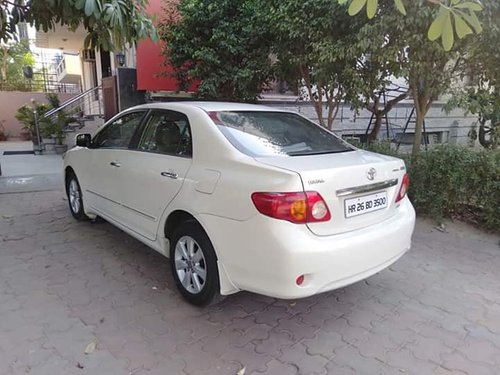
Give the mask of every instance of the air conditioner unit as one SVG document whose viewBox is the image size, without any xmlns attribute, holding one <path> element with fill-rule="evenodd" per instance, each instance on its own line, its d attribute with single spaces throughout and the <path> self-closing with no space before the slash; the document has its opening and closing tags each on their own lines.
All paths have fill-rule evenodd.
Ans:
<svg viewBox="0 0 500 375">
<path fill-rule="evenodd" d="M 87 49 L 81 51 L 81 57 L 83 61 L 94 61 L 96 60 L 95 55 L 95 50 Z"/>
</svg>

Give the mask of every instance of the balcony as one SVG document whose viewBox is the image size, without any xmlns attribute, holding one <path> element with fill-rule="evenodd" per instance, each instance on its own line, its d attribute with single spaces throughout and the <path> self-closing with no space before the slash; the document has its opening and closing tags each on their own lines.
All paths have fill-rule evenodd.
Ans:
<svg viewBox="0 0 500 375">
<path fill-rule="evenodd" d="M 77 84 L 81 82 L 81 76 L 82 74 L 80 57 L 78 54 L 74 55 L 64 53 L 63 57 L 56 67 L 56 73 L 58 82 L 62 83 L 66 83 Z"/>
</svg>

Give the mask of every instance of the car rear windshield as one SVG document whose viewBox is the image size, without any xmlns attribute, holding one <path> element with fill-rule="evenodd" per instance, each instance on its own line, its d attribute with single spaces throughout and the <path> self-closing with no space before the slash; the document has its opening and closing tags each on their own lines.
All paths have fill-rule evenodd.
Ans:
<svg viewBox="0 0 500 375">
<path fill-rule="evenodd" d="M 320 126 L 294 113 L 258 111 L 220 111 L 209 113 L 210 117 L 228 140 L 241 152 L 253 157 L 278 156 L 298 156 L 345 152 L 354 150 L 348 144 Z"/>
</svg>

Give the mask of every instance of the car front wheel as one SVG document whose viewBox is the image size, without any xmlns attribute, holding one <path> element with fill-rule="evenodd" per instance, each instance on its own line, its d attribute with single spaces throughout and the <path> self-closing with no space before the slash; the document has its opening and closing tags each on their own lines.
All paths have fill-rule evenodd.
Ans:
<svg viewBox="0 0 500 375">
<path fill-rule="evenodd" d="M 170 252 L 170 263 L 174 279 L 178 288 L 185 299 L 192 304 L 200 306 L 205 306 L 218 300 L 220 289 L 216 254 L 209 238 L 201 226 L 196 221 L 189 221 L 184 223 L 177 229 L 172 237 Z"/>
<path fill-rule="evenodd" d="M 78 180 L 72 172 L 67 179 L 66 185 L 66 189 L 70 210 L 74 218 L 78 220 L 83 220 L 88 219 L 84 211 L 81 190 Z"/>
</svg>

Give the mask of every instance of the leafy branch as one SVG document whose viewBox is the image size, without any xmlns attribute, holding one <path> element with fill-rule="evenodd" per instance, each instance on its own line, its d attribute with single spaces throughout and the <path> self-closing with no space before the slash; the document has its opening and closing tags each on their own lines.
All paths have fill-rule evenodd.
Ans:
<svg viewBox="0 0 500 375">
<path fill-rule="evenodd" d="M 39 0 L 0 0 L 0 40 L 6 42 L 16 38 L 17 34 L 16 26 L 21 23 L 26 22 L 37 29 L 46 32 L 60 26 L 73 30 L 82 27 L 88 32 L 83 48 L 91 48 L 98 47 L 107 50 L 114 50 L 122 48 L 126 43 L 135 44 L 138 40 L 149 37 L 156 41 L 157 35 L 153 22 L 145 10 L 148 4 L 148 0 L 53 0 L 49 1 Z"/>
<path fill-rule="evenodd" d="M 438 14 L 430 26 L 428 32 L 428 37 L 432 42 L 440 38 L 442 45 L 445 51 L 450 51 L 453 47 L 455 40 L 455 34 L 460 39 L 474 33 L 478 34 L 482 32 L 482 27 L 477 14 L 482 11 L 483 7 L 477 0 L 426 0 L 427 2 L 440 7 Z M 371 19 L 376 16 L 379 5 L 379 0 L 337 0 L 341 4 L 345 4 L 349 3 L 348 11 L 349 15 L 353 16 L 359 13 L 366 7 L 367 17 Z M 396 8 L 401 14 L 406 15 L 406 8 L 403 0 L 394 0 L 394 4 Z"/>
</svg>

